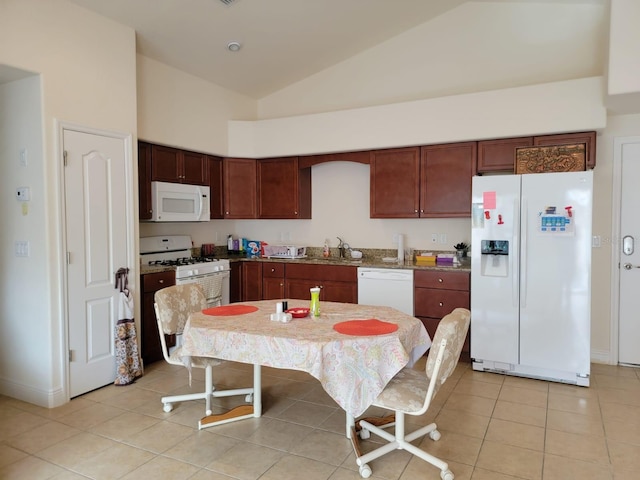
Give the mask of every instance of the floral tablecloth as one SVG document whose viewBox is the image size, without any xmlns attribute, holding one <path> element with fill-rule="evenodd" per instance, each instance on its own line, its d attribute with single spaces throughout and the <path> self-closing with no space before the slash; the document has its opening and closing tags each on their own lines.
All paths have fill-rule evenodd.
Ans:
<svg viewBox="0 0 640 480">
<path fill-rule="evenodd" d="M 320 318 L 295 318 L 289 323 L 270 321 L 270 315 L 276 311 L 276 301 L 242 302 L 242 304 L 258 307 L 257 311 L 243 315 L 215 316 L 197 313 L 191 315 L 183 333 L 183 351 L 186 356 L 202 356 L 273 367 L 306 371 L 319 380 L 326 391 L 346 412 L 355 417 L 360 416 L 371 404 L 397 372 L 424 354 L 431 344 L 430 337 L 420 320 L 388 307 L 322 302 Z M 398 324 L 398 329 L 393 333 L 369 336 L 342 335 L 333 329 L 334 324 L 345 320 L 374 319 Z M 308 306 L 308 302 L 291 300 L 288 308 Z"/>
</svg>

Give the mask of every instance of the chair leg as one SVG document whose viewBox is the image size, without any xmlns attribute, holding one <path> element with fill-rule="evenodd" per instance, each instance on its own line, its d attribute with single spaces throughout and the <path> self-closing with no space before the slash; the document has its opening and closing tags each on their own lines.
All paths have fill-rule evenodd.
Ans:
<svg viewBox="0 0 640 480">
<path fill-rule="evenodd" d="M 356 453 L 356 462 L 360 468 L 360 473 L 363 478 L 367 478 L 371 474 L 371 470 L 368 466 L 367 463 L 397 449 L 403 449 L 440 469 L 441 473 L 441 478 L 447 480 L 453 480 L 453 474 L 448 468 L 448 464 L 444 461 L 411 444 L 410 442 L 428 434 L 430 438 L 435 441 L 439 440 L 441 434 L 437 431 L 435 422 L 415 431 L 405 436 L 405 415 L 401 412 L 396 412 L 395 427 L 395 435 L 391 435 L 380 427 L 363 420 L 359 422 L 362 429 L 361 432 L 367 430 L 388 441 L 388 443 L 366 454 L 362 455 L 356 442 L 354 442 L 354 449 Z M 355 428 L 352 434 L 355 435 Z"/>
<path fill-rule="evenodd" d="M 211 402 L 213 390 L 214 388 L 213 383 L 213 379 L 212 366 L 208 364 L 205 370 L 205 395 L 206 415 L 211 415 L 212 413 Z"/>
</svg>

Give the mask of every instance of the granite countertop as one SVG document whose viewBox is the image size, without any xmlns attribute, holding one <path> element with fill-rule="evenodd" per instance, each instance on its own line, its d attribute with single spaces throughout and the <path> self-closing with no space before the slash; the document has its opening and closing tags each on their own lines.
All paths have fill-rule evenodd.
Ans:
<svg viewBox="0 0 640 480">
<path fill-rule="evenodd" d="M 296 259 L 268 258 L 249 258 L 234 255 L 230 256 L 221 255 L 216 258 L 227 258 L 231 262 L 249 262 L 306 264 L 347 266 L 395 269 L 402 268 L 402 269 L 425 270 L 467 272 L 471 271 L 469 258 L 464 258 L 460 265 L 440 264 L 428 265 L 405 262 L 404 264 L 392 263 L 383 262 L 382 257 L 364 257 L 360 260 L 346 259 L 341 259 L 335 256 L 327 257 L 329 258 L 308 256 L 304 258 Z M 154 266 L 142 265 L 140 270 L 141 274 L 155 273 L 174 270 L 174 267 L 168 266 Z"/>
</svg>

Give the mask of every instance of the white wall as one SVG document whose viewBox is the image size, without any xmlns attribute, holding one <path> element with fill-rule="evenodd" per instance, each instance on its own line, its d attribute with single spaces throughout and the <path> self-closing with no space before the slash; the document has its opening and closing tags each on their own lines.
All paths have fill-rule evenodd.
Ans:
<svg viewBox="0 0 640 480">
<path fill-rule="evenodd" d="M 37 385 L 47 385 L 50 381 L 49 369 L 43 368 L 35 355 L 25 354 L 25 345 L 28 352 L 36 352 L 44 358 L 51 358 L 52 352 L 51 338 L 56 335 L 52 330 L 53 324 L 41 322 L 42 316 L 48 316 L 46 305 L 50 304 L 50 292 L 45 281 L 43 266 L 47 264 L 46 251 L 38 240 L 46 233 L 44 165 L 43 158 L 41 97 L 41 79 L 37 74 L 23 79 L 0 85 L 0 208 L 2 223 L 0 234 L 0 370 L 0 382 L 18 383 L 29 389 Z M 31 240 L 29 257 L 15 257 L 13 243 L 19 240 Z M 15 189 L 20 186 L 28 186 L 31 192 L 31 200 L 24 205 L 15 198 Z M 21 150 L 25 150 L 27 166 L 20 166 Z"/>
<path fill-rule="evenodd" d="M 250 98 L 237 94 L 193 76 L 138 54 L 137 59 L 138 120 L 138 134 L 140 139 L 212 154 L 227 155 L 228 146 L 227 123 L 229 119 L 241 119 L 252 120 L 256 118 L 256 102 Z"/>
<path fill-rule="evenodd" d="M 27 172 L 12 168 L 1 183 L 11 191 L 25 181 L 32 185 L 34 215 L 27 216 L 25 228 L 10 234 L 11 238 L 1 237 L 0 252 L 13 251 L 14 234 L 28 236 L 33 254 L 40 260 L 37 273 L 12 283 L 11 290 L 22 294 L 9 297 L 3 308 L 2 324 L 13 323 L 22 339 L 28 335 L 46 342 L 24 343 L 18 357 L 23 366 L 17 370 L 3 370 L 4 376 L 0 380 L 0 392 L 41 405 L 52 406 L 63 402 L 65 355 L 61 349 L 63 328 L 62 277 L 63 267 L 61 201 L 61 162 L 55 121 L 59 120 L 101 129 L 136 134 L 136 68 L 134 31 L 62 0 L 3 0 L 0 4 L 0 64 L 41 74 L 40 90 L 42 122 L 37 131 L 31 122 L 20 127 L 22 138 L 40 138 L 42 143 L 41 165 Z M 3 336 L 0 340 L 0 351 L 11 351 L 14 339 Z M 31 318 L 25 322 L 25 302 L 33 303 L 28 308 Z M 15 204 L 13 199 L 9 204 L 13 217 Z M 31 96 L 33 90 L 29 89 L 24 95 Z M 134 275 L 132 289 L 136 287 Z"/>
<path fill-rule="evenodd" d="M 264 119 L 402 102 L 418 99 L 438 97 L 603 75 L 606 53 L 607 12 L 605 6 L 592 3 L 538 2 L 483 2 L 469 2 L 341 63 L 259 100 L 259 116 Z"/>
</svg>

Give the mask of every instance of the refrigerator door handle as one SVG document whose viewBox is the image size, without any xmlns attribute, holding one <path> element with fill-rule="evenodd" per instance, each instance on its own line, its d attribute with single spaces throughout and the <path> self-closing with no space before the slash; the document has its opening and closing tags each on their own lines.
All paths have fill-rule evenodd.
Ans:
<svg viewBox="0 0 640 480">
<path fill-rule="evenodd" d="M 517 225 L 517 221 L 514 221 L 512 243 L 509 254 L 510 258 L 510 270 L 512 273 L 512 304 L 515 308 L 519 306 L 519 277 L 520 279 L 518 262 L 515 254 L 519 250 L 515 247 L 518 245 L 518 234 L 519 226 Z M 514 214 L 514 219 L 517 218 L 519 204 L 518 200 L 514 200 L 513 210 Z"/>
<path fill-rule="evenodd" d="M 526 307 L 527 293 L 527 281 L 526 277 L 527 261 L 528 215 L 527 201 L 523 196 L 522 200 L 521 213 L 521 241 L 520 256 L 521 260 L 520 265 L 521 293 L 520 291 L 520 304 L 521 308 Z"/>
</svg>

